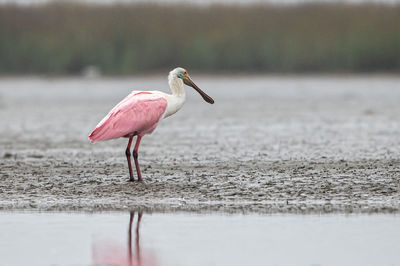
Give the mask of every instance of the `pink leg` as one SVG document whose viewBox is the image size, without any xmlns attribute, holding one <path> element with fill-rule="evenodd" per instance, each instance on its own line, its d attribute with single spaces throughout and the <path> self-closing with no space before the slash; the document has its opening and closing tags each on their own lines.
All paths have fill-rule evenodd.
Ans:
<svg viewBox="0 0 400 266">
<path fill-rule="evenodd" d="M 126 149 L 126 155 L 128 163 L 130 178 L 129 182 L 130 181 L 134 181 L 132 168 L 131 161 L 131 157 L 130 159 L 131 155 L 130 148 L 132 143 L 133 137 L 134 136 L 130 136 L 129 139 L 128 145 Z"/>
<path fill-rule="evenodd" d="M 142 181 L 142 177 L 138 161 L 138 150 L 141 139 L 141 135 L 140 137 L 138 134 L 135 146 L 133 151 L 133 155 L 137 172 L 139 182 L 140 181 Z"/>
</svg>

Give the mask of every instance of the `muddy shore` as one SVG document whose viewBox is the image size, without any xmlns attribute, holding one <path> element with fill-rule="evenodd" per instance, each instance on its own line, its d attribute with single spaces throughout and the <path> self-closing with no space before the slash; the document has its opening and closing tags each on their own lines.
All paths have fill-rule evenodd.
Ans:
<svg viewBox="0 0 400 266">
<path fill-rule="evenodd" d="M 400 78 L 387 76 L 313 77 L 197 77 L 193 72 L 192 77 L 202 89 L 215 99 L 215 105 L 206 104 L 192 89 L 187 88 L 187 102 L 181 111 L 162 122 L 153 134 L 143 138 L 139 155 L 144 181 L 129 183 L 125 156 L 126 138 L 95 144 L 88 143 L 87 135 L 109 109 L 133 89 L 168 90 L 166 78 L 78 79 L 0 78 L 0 210 L 83 210 L 88 211 L 142 209 L 152 211 L 210 211 L 267 213 L 400 212 Z"/>
</svg>

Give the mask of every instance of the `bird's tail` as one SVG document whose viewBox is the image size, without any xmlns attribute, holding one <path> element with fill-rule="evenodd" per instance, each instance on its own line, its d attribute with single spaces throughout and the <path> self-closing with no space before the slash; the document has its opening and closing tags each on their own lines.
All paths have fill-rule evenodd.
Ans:
<svg viewBox="0 0 400 266">
<path fill-rule="evenodd" d="M 93 143 L 104 140 L 106 140 L 109 138 L 106 138 L 107 127 L 105 123 L 100 123 L 91 133 L 88 137 L 89 140 Z"/>
<path fill-rule="evenodd" d="M 96 129 L 94 129 L 88 137 L 89 140 L 93 143 L 98 142 L 96 141 L 100 141 L 99 135 L 99 131 L 97 127 Z"/>
</svg>

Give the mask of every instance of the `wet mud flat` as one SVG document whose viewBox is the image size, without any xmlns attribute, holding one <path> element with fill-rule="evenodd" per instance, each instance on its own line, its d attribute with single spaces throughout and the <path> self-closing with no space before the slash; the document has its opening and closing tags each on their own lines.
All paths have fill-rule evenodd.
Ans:
<svg viewBox="0 0 400 266">
<path fill-rule="evenodd" d="M 390 212 L 399 213 L 400 206 L 400 78 L 391 76 L 292 77 L 288 76 L 198 77 L 192 72 L 193 80 L 217 102 L 213 105 L 206 104 L 191 88 L 187 88 L 187 102 L 181 111 L 162 122 L 153 134 L 143 138 L 139 153 L 144 182 L 129 182 L 125 155 L 126 139 L 90 144 L 86 137 L 106 113 L 131 90 L 150 89 L 168 90 L 166 77 L 147 77 L 87 79 L 0 78 L 0 208 L 4 210 L 21 209 L 48 210 L 83 210 L 88 211 L 141 209 L 151 211 L 209 211 L 269 213 Z"/>
</svg>

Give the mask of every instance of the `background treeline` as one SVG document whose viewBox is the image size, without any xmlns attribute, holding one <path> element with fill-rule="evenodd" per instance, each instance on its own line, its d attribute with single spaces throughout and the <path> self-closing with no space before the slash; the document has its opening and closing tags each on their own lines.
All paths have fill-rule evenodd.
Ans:
<svg viewBox="0 0 400 266">
<path fill-rule="evenodd" d="M 62 3 L 33 6 L 18 6 L 4 5 L 0 6 L 0 74 L 20 73 L 75 74 L 90 65 L 97 66 L 102 72 L 110 74 L 127 74 L 141 72 L 165 70 L 178 65 L 204 72 L 234 72 L 238 71 L 257 72 L 352 72 L 384 71 L 398 72 L 400 68 L 400 5 L 354 4 L 308 4 L 283 6 L 269 5 L 233 6 L 206 6 L 142 4 L 124 5 L 91 5 Z"/>
</svg>

